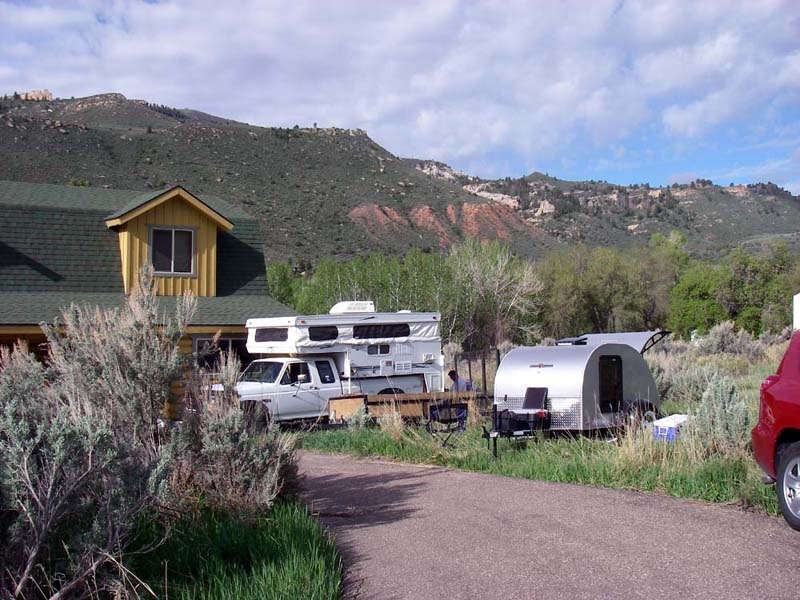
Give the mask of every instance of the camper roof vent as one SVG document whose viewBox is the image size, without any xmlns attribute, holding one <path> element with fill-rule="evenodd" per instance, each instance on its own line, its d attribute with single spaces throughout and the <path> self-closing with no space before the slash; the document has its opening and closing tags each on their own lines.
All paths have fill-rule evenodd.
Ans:
<svg viewBox="0 0 800 600">
<path fill-rule="evenodd" d="M 344 301 L 336 304 L 330 309 L 329 314 L 334 315 L 352 313 L 375 313 L 374 301 Z"/>
</svg>

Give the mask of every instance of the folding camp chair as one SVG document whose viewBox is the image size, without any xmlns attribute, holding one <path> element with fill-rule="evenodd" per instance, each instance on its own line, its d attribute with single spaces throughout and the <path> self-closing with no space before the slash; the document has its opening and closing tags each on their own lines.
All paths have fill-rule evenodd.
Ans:
<svg viewBox="0 0 800 600">
<path fill-rule="evenodd" d="M 534 437 L 536 431 L 543 431 L 550 428 L 550 412 L 547 407 L 548 388 L 540 387 L 532 387 L 526 389 L 525 397 L 520 408 L 498 410 L 498 405 L 494 403 L 492 414 L 492 430 L 488 432 L 484 426 L 483 436 L 487 441 L 487 448 L 491 440 L 493 444 L 493 456 L 497 458 L 497 438 L 502 437 L 512 439 L 530 439 Z"/>
<path fill-rule="evenodd" d="M 443 447 L 452 446 L 449 442 L 452 436 L 457 435 L 465 431 L 467 422 L 468 412 L 468 403 L 444 403 L 429 405 L 428 418 L 425 424 L 425 428 L 432 436 L 438 439 Z"/>
<path fill-rule="evenodd" d="M 542 429 L 549 426 L 549 412 L 547 409 L 547 402 L 548 388 L 540 387 L 531 387 L 526 389 L 525 396 L 522 405 L 519 409 L 512 409 L 504 411 L 500 418 L 505 421 L 500 428 L 509 431 L 527 431 L 531 432 L 536 429 Z"/>
</svg>

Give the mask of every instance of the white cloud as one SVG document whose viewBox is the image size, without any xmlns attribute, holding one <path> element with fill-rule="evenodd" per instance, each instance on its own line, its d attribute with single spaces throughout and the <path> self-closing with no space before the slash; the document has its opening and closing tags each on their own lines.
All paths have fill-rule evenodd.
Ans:
<svg viewBox="0 0 800 600">
<path fill-rule="evenodd" d="M 37 2 L 0 2 L 0 28 L 9 48 L 0 59 L 0 91 L 48 88 L 65 97 L 112 91 L 178 107 L 189 107 L 257 124 L 361 127 L 395 154 L 448 160 L 461 168 L 476 164 L 483 175 L 505 175 L 493 170 L 507 165 L 514 170 L 548 161 L 593 164 L 621 145 L 634 148 L 648 131 L 650 144 L 679 145 L 726 130 L 768 104 L 773 121 L 797 120 L 796 92 L 800 81 L 800 19 L 793 0 L 716 2 L 628 0 L 554 1 L 409 0 L 402 2 L 372 2 L 368 0 L 245 0 L 233 3 L 208 0 Z M 749 139 L 748 144 L 767 143 L 768 139 Z"/>
<path fill-rule="evenodd" d="M 663 120 L 666 129 L 675 135 L 693 137 L 708 129 L 728 120 L 739 108 L 736 97 L 726 91 L 715 91 L 700 99 L 685 105 L 671 105 L 664 111 Z"/>
</svg>

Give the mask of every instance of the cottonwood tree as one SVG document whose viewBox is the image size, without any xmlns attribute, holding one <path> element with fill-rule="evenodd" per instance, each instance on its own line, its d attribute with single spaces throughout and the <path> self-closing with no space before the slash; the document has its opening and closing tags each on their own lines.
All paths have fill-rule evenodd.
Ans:
<svg viewBox="0 0 800 600">
<path fill-rule="evenodd" d="M 451 303 L 448 311 L 448 318 L 457 320 L 462 328 L 463 346 L 467 349 L 494 347 L 507 340 L 522 341 L 536 333 L 536 317 L 541 305 L 542 284 L 532 264 L 513 255 L 509 248 L 493 240 L 485 244 L 470 238 L 453 249 L 448 259 L 453 285 Z"/>
<path fill-rule="evenodd" d="M 543 315 L 544 334 L 558 338 L 588 332 L 607 332 L 656 328 L 664 325 L 670 290 L 685 264 L 683 252 L 672 244 L 680 244 L 680 240 L 666 241 L 659 237 L 653 247 L 641 247 L 632 252 L 624 252 L 611 248 L 591 248 L 581 245 L 550 255 L 540 263 L 538 270 L 546 288 L 546 305 Z"/>
</svg>

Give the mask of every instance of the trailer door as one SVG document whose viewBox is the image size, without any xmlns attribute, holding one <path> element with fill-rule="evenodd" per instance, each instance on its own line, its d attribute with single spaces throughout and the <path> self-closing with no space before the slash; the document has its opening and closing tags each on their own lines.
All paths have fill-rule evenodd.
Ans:
<svg viewBox="0 0 800 600">
<path fill-rule="evenodd" d="M 601 355 L 599 358 L 599 404 L 601 413 L 621 412 L 623 400 L 623 381 L 622 358 L 616 355 Z"/>
</svg>

